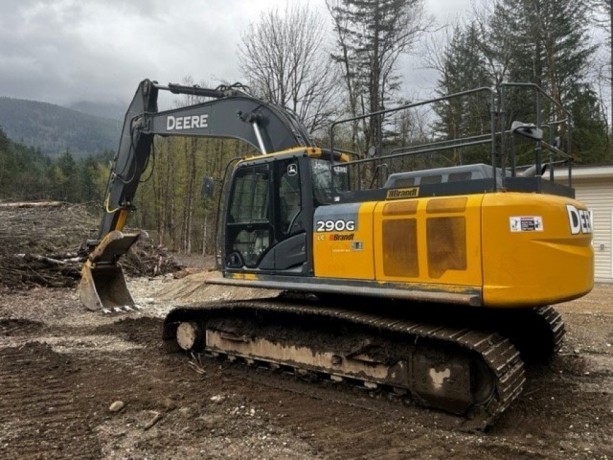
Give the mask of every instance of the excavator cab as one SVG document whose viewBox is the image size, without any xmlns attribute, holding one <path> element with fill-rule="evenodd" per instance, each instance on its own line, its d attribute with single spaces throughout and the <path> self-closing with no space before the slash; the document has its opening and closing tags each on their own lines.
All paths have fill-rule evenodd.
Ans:
<svg viewBox="0 0 613 460">
<path fill-rule="evenodd" d="M 232 177 L 225 219 L 224 270 L 228 273 L 248 272 L 269 274 L 306 275 L 312 272 L 312 259 L 307 255 L 311 253 L 314 209 L 321 205 L 333 203 L 335 195 L 342 193 L 347 186 L 346 170 L 339 161 L 333 162 L 324 158 L 322 150 L 302 148 L 276 154 L 271 154 L 239 163 Z"/>
</svg>

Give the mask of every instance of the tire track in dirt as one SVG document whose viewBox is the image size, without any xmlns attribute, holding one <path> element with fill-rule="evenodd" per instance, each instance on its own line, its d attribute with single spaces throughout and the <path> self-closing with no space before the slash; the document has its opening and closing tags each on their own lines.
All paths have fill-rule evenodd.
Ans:
<svg viewBox="0 0 613 460">
<path fill-rule="evenodd" d="M 9 318 L 0 320 L 0 336 L 19 336 L 28 335 L 41 329 L 44 327 L 44 324 L 40 322 L 23 319 L 13 319 Z"/>
<path fill-rule="evenodd" d="M 0 458 L 42 458 L 47 459 L 58 458 L 87 459 L 100 458 L 100 448 L 87 420 L 75 403 L 75 384 L 73 376 L 77 371 L 68 358 L 52 351 L 49 346 L 35 342 L 31 342 L 21 347 L 0 349 L 0 387 L 4 396 L 0 400 Z"/>
</svg>

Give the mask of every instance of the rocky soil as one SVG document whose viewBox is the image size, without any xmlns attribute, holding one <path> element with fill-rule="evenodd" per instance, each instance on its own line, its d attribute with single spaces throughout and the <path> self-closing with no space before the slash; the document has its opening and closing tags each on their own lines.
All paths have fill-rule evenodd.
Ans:
<svg viewBox="0 0 613 460">
<path fill-rule="evenodd" d="M 181 354 L 166 355 L 161 346 L 160 334 L 163 317 L 173 304 L 206 298 L 229 298 L 264 294 L 218 287 L 202 287 L 202 280 L 214 274 L 197 273 L 178 280 L 171 277 L 137 278 L 129 284 L 143 311 L 111 317 L 82 309 L 73 290 L 36 287 L 26 291 L 0 291 L 0 458 L 169 459 L 179 458 L 244 459 L 444 458 L 449 459 L 613 459 L 613 285 L 599 286 L 586 298 L 558 306 L 567 324 L 567 337 L 560 355 L 546 368 L 530 369 L 525 392 L 489 431 L 482 433 L 464 433 L 460 419 L 377 393 L 336 384 L 304 382 L 293 376 L 207 358 L 198 363 Z"/>
</svg>

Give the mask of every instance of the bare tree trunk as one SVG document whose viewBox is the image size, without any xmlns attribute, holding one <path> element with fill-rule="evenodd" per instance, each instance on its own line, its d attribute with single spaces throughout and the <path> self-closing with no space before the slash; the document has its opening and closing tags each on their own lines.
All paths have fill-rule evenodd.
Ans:
<svg viewBox="0 0 613 460">
<path fill-rule="evenodd" d="M 186 245 L 185 249 L 187 254 L 190 254 L 192 249 L 192 242 L 191 238 L 192 232 L 192 226 L 194 211 L 194 196 L 195 190 L 196 168 L 196 156 L 198 144 L 198 139 L 194 138 L 190 138 L 190 145 L 188 163 L 188 177 L 187 192 L 186 215 L 187 216 L 186 223 Z"/>
<path fill-rule="evenodd" d="M 208 215 L 205 214 L 203 221 L 202 230 L 202 254 L 203 256 L 207 255 L 207 249 L 208 231 L 207 233 L 208 227 Z"/>
<path fill-rule="evenodd" d="M 333 67 L 327 64 L 328 58 L 325 48 L 325 22 L 320 16 L 306 8 L 289 1 L 283 14 L 275 9 L 267 11 L 260 15 L 259 20 L 251 24 L 247 32 L 243 37 L 240 52 L 240 61 L 243 72 L 250 80 L 250 87 L 261 97 L 276 104 L 288 107 L 296 113 L 309 132 L 314 132 L 323 126 L 335 111 L 335 106 L 332 102 L 336 94 L 332 89 L 334 85 Z"/>
</svg>

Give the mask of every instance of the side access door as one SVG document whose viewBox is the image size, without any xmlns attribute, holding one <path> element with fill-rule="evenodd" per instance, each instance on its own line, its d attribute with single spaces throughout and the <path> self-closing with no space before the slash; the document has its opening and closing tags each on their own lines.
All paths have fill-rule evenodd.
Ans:
<svg viewBox="0 0 613 460">
<path fill-rule="evenodd" d="M 227 209 L 225 235 L 225 268 L 230 271 L 265 272 L 272 274 L 304 274 L 308 272 L 307 241 L 307 232 L 312 228 L 308 224 L 312 218 L 304 208 L 303 178 L 303 168 L 300 156 L 281 159 L 271 159 L 267 161 L 247 163 L 238 167 L 234 174 Z"/>
</svg>

